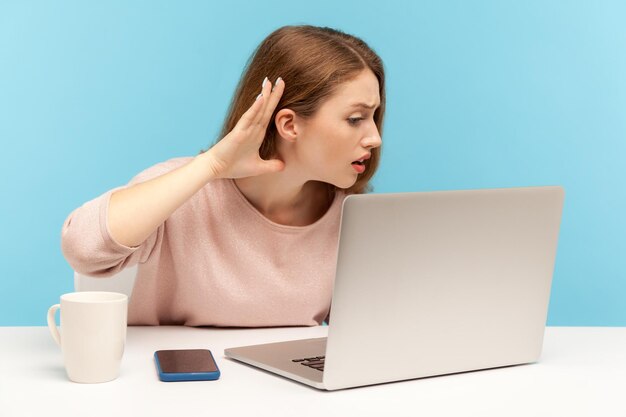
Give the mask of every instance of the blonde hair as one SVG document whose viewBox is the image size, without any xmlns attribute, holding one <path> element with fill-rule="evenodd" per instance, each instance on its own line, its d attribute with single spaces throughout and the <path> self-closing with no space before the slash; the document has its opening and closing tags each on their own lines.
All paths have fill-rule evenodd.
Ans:
<svg viewBox="0 0 626 417">
<path fill-rule="evenodd" d="M 352 79 L 366 69 L 370 69 L 379 81 L 380 106 L 374 113 L 374 120 L 381 138 L 385 108 L 385 78 L 383 64 L 379 56 L 361 39 L 332 28 L 302 25 L 281 27 L 265 38 L 252 54 L 245 67 L 229 108 L 218 140 L 226 136 L 235 126 L 243 114 L 254 101 L 259 92 L 259 81 L 266 76 L 273 82 L 280 76 L 285 82 L 286 88 L 270 120 L 274 120 L 275 115 L 280 109 L 288 108 L 304 119 L 313 117 L 324 101 L 332 96 L 341 84 Z M 381 151 L 380 147 L 372 150 L 372 155 L 364 171 L 353 186 L 346 190 L 347 194 L 356 194 L 371 191 L 370 182 L 379 164 Z M 269 159 L 276 155 L 276 125 L 272 122 L 268 126 L 264 140 L 260 148 L 260 156 L 264 159 Z M 329 184 L 329 192 L 334 192 L 336 187 Z"/>
</svg>

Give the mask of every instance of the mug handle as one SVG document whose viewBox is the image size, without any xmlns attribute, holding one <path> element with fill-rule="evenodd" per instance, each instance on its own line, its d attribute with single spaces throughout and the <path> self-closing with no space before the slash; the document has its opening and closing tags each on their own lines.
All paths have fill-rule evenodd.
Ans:
<svg viewBox="0 0 626 417">
<path fill-rule="evenodd" d="M 47 320 L 49 329 L 53 338 L 60 347 L 61 343 L 59 331 L 56 325 L 55 316 L 56 311 L 60 309 L 60 304 L 55 304 L 49 308 L 47 316 Z"/>
</svg>

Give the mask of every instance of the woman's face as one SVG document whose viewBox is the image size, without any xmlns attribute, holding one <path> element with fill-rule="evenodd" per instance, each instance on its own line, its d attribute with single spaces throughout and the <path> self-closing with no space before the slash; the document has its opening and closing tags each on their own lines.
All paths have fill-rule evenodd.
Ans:
<svg viewBox="0 0 626 417">
<path fill-rule="evenodd" d="M 366 69 L 355 78 L 344 83 L 333 96 L 321 106 L 312 119 L 304 120 L 296 117 L 295 126 L 295 139 L 292 144 L 292 163 L 297 164 L 299 172 L 310 180 L 326 182 L 344 189 L 351 187 L 365 170 L 372 149 L 381 146 L 381 138 L 373 118 L 374 112 L 380 105 L 379 86 L 377 78 L 371 70 Z"/>
</svg>

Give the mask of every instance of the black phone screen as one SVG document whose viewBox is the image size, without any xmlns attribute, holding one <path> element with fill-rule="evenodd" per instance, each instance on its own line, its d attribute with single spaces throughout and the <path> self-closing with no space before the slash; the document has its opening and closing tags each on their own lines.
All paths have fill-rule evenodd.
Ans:
<svg viewBox="0 0 626 417">
<path fill-rule="evenodd" d="M 160 350 L 156 352 L 162 372 L 167 373 L 187 373 L 210 372 L 215 372 L 219 370 L 209 349 L 188 349 L 186 350 Z"/>
</svg>

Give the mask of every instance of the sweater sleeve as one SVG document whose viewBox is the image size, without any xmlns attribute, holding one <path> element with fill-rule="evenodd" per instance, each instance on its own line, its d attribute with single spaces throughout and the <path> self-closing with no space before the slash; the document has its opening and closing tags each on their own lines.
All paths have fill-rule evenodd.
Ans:
<svg viewBox="0 0 626 417">
<path fill-rule="evenodd" d="M 106 277 L 111 276 L 130 266 L 147 261 L 153 253 L 159 250 L 163 239 L 164 224 L 160 225 L 143 243 L 136 247 L 128 247 L 116 241 L 110 233 L 108 222 L 108 212 L 110 197 L 114 192 L 159 176 L 171 170 L 181 164 L 168 161 L 151 167 L 137 175 L 126 185 L 112 189 L 77 208 L 71 212 L 64 222 L 61 233 L 61 246 L 64 257 L 73 269 L 82 274 L 95 277 Z"/>
</svg>

